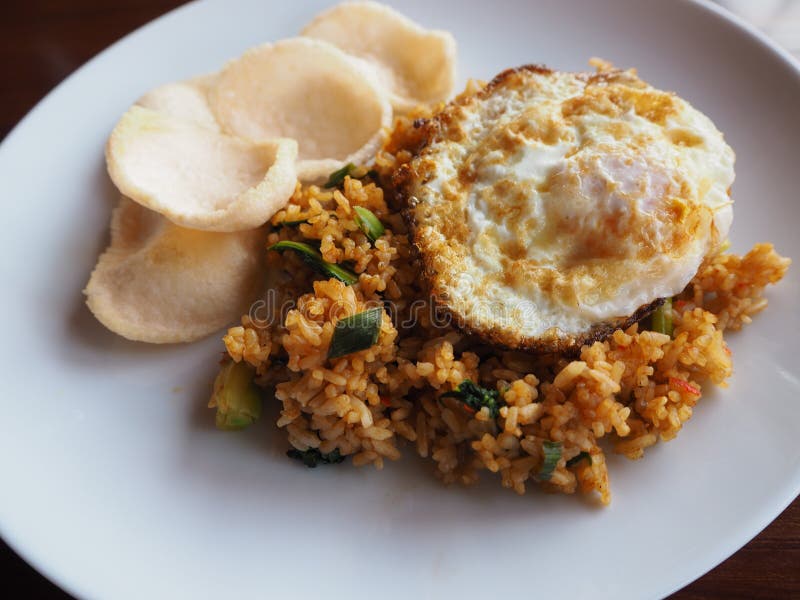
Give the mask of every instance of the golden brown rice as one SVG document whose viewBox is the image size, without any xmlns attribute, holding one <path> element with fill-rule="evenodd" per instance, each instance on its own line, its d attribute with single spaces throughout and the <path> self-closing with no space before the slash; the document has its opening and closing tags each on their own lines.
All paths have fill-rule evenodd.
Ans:
<svg viewBox="0 0 800 600">
<path fill-rule="evenodd" d="M 673 337 L 643 329 L 641 322 L 580 350 L 579 356 L 537 355 L 493 349 L 475 343 L 454 329 L 435 324 L 417 277 L 417 267 L 401 216 L 393 209 L 388 174 L 412 155 L 415 142 L 414 119 L 426 116 L 420 112 L 401 119 L 375 162 L 386 188 L 347 177 L 341 191 L 298 186 L 288 206 L 272 218 L 268 245 L 280 240 L 317 241 L 325 261 L 350 264 L 359 280 L 350 287 L 335 279 L 323 280 L 293 253 L 269 252 L 267 259 L 277 298 L 294 302 L 284 315 L 274 301 L 264 314 L 243 316 L 241 326 L 231 328 L 223 340 L 231 358 L 255 366 L 259 385 L 272 389 L 282 408 L 276 425 L 286 431 L 290 445 L 299 450 L 315 449 L 351 456 L 353 464 L 383 467 L 385 460 L 399 460 L 402 448 L 414 448 L 419 455 L 433 460 L 436 474 L 445 482 L 474 483 L 482 470 L 499 474 L 502 485 L 522 495 L 542 467 L 544 442 L 561 442 L 562 454 L 550 478 L 539 483 L 547 491 L 592 493 L 608 504 L 610 495 L 605 453 L 610 450 L 636 460 L 654 443 L 674 438 L 691 415 L 706 383 L 723 385 L 732 372 L 731 356 L 722 333 L 738 329 L 766 306 L 764 287 L 781 279 L 791 261 L 779 256 L 769 244 L 758 244 L 744 256 L 721 254 L 708 258 L 686 290 L 674 300 L 672 314 L 675 327 Z M 368 349 L 328 361 L 326 352 L 337 320 L 391 301 L 393 312 L 384 311 L 378 342 Z M 457 400 L 441 397 L 466 379 L 488 388 L 502 390 L 505 404 L 494 419 L 486 407 L 473 413 Z M 385 224 L 386 232 L 373 245 L 359 229 L 352 211 L 355 206 L 368 207 Z M 568 462 L 583 452 L 592 459 Z M 284 221 L 306 221 L 296 226 L 280 226 Z"/>
</svg>

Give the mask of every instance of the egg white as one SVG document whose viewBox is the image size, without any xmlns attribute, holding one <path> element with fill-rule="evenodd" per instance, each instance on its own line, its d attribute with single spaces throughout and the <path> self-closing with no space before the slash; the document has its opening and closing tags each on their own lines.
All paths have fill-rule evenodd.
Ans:
<svg viewBox="0 0 800 600">
<path fill-rule="evenodd" d="M 629 71 L 600 75 L 531 71 L 517 75 L 451 110 L 443 133 L 434 138 L 417 160 L 429 176 L 411 186 L 416 242 L 435 274 L 435 292 L 472 329 L 513 330 L 515 338 L 581 334 L 601 322 L 631 315 L 646 303 L 681 292 L 694 275 L 704 257 L 727 237 L 733 214 L 729 191 L 734 179 L 734 153 L 710 119 L 676 96 L 653 89 Z M 461 218 L 467 226 L 452 235 L 453 221 Z"/>
</svg>

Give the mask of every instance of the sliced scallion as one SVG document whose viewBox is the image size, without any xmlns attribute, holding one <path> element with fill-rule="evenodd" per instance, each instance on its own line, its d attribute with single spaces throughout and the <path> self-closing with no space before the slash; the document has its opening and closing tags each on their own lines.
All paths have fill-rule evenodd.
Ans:
<svg viewBox="0 0 800 600">
<path fill-rule="evenodd" d="M 566 467 L 570 468 L 581 462 L 582 460 L 587 459 L 590 465 L 592 464 L 591 454 L 582 450 L 581 452 L 566 462 Z"/>
<path fill-rule="evenodd" d="M 354 207 L 355 216 L 355 220 L 359 228 L 366 236 L 369 240 L 373 243 L 384 234 L 385 230 L 384 226 L 375 214 L 365 207 L 358 206 Z"/>
<path fill-rule="evenodd" d="M 336 358 L 370 348 L 377 342 L 383 317 L 383 311 L 382 307 L 375 307 L 339 320 L 335 327 L 327 355 L 329 359 Z"/>
<path fill-rule="evenodd" d="M 543 447 L 544 459 L 536 478 L 541 481 L 549 481 L 562 455 L 562 442 L 543 441 Z"/>
<path fill-rule="evenodd" d="M 373 170 L 368 170 L 364 167 L 356 165 L 350 162 L 341 168 L 331 173 L 323 187 L 327 189 L 337 188 L 342 186 L 346 177 L 348 176 L 354 179 L 361 179 L 367 176 L 377 180 L 377 172 Z"/>
<path fill-rule="evenodd" d="M 356 167 L 353 163 L 347 163 L 346 165 L 331 173 L 323 187 L 328 189 L 333 188 L 340 187 L 343 183 L 345 179 Z"/>
<path fill-rule="evenodd" d="M 269 247 L 268 250 L 282 251 L 283 250 L 293 250 L 298 253 L 303 260 L 318 272 L 325 276 L 336 278 L 348 285 L 352 285 L 358 281 L 358 277 L 351 271 L 343 266 L 328 262 L 324 260 L 319 252 L 308 244 L 302 242 L 284 241 L 280 241 Z"/>
<path fill-rule="evenodd" d="M 651 322 L 651 329 L 656 332 L 672 336 L 673 332 L 672 309 L 672 298 L 666 298 L 662 304 L 652 313 Z"/>
</svg>

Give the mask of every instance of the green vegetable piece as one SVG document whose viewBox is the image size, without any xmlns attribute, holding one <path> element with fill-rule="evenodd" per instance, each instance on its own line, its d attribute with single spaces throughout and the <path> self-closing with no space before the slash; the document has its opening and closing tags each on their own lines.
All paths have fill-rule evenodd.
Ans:
<svg viewBox="0 0 800 600">
<path fill-rule="evenodd" d="M 373 244 L 379 238 L 384 234 L 385 230 L 384 226 L 375 214 L 367 208 L 356 206 L 354 209 L 356 222 L 359 228 Z"/>
<path fill-rule="evenodd" d="M 500 408 L 505 405 L 498 390 L 487 389 L 477 385 L 469 379 L 464 379 L 454 390 L 442 394 L 440 398 L 454 398 L 462 402 L 475 412 L 480 411 L 482 407 L 487 407 L 492 418 L 497 418 Z"/>
<path fill-rule="evenodd" d="M 372 347 L 377 342 L 383 317 L 383 310 L 380 306 L 339 320 L 335 327 L 327 355 L 329 359 L 337 358 Z"/>
<path fill-rule="evenodd" d="M 352 285 L 358 281 L 358 277 L 350 270 L 342 266 L 325 261 L 319 252 L 311 246 L 303 242 L 281 241 L 269 246 L 268 250 L 282 251 L 283 250 L 295 250 L 307 264 L 322 275 L 335 278 L 343 282 L 348 285 Z"/>
<path fill-rule="evenodd" d="M 254 383 L 255 371 L 251 366 L 244 362 L 238 363 L 231 361 L 223 365 L 215 380 L 211 400 L 209 406 L 216 406 L 216 414 L 215 421 L 218 428 L 224 430 L 240 430 L 250 425 L 261 416 L 261 395 L 259 389 Z"/>
<path fill-rule="evenodd" d="M 672 309 L 672 298 L 666 298 L 662 305 L 657 308 L 653 313 L 651 319 L 651 330 L 660 333 L 672 336 L 673 332 Z"/>
<path fill-rule="evenodd" d="M 586 458 L 591 466 L 592 463 L 591 454 L 582 450 L 579 454 L 570 459 L 566 463 L 566 467 L 570 468 L 574 466 Z"/>
<path fill-rule="evenodd" d="M 726 238 L 725 240 L 720 246 L 718 253 L 722 254 L 723 253 L 730 249 L 732 244 L 729 238 Z"/>
<path fill-rule="evenodd" d="M 357 166 L 352 163 L 349 163 L 341 168 L 331 173 L 323 187 L 327 189 L 338 188 L 342 186 L 346 177 L 349 176 L 354 179 L 361 179 L 368 175 L 374 179 L 377 179 L 377 172 L 373 170 L 368 171 L 365 167 Z"/>
<path fill-rule="evenodd" d="M 345 457 L 341 455 L 338 448 L 327 454 L 323 454 L 317 448 L 312 448 L 302 451 L 292 448 L 286 452 L 288 457 L 302 461 L 305 466 L 309 468 L 315 468 L 320 464 L 334 464 L 341 463 Z"/>
<path fill-rule="evenodd" d="M 538 481 L 549 481 L 562 455 L 562 442 L 543 441 L 543 445 L 544 459 L 537 476 Z"/>
<path fill-rule="evenodd" d="M 353 163 L 349 163 L 341 168 L 331 173 L 323 187 L 327 189 L 340 187 L 343 183 L 346 176 L 350 175 L 351 173 L 356 167 Z"/>
</svg>

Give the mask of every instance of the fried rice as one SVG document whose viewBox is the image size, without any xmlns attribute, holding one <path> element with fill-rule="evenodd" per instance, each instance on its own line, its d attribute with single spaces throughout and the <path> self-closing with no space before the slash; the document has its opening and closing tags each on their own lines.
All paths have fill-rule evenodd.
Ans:
<svg viewBox="0 0 800 600">
<path fill-rule="evenodd" d="M 318 275 L 296 253 L 267 252 L 270 286 L 267 299 L 258 303 L 223 338 L 232 361 L 244 361 L 256 369 L 256 382 L 282 406 L 276 425 L 285 431 L 292 449 L 351 457 L 353 465 L 382 466 L 410 451 L 432 460 L 435 474 L 445 483 L 473 484 L 485 470 L 498 475 L 502 485 L 522 495 L 533 482 L 549 492 L 592 494 L 607 504 L 611 499 L 605 453 L 614 452 L 638 460 L 649 446 L 674 438 L 692 413 L 706 385 L 724 385 L 732 370 L 732 358 L 723 334 L 739 329 L 765 308 L 764 287 L 781 279 L 791 261 L 778 255 L 770 244 L 757 244 L 744 256 L 723 253 L 708 257 L 691 283 L 672 303 L 673 335 L 648 330 L 646 320 L 581 349 L 578 355 L 537 355 L 485 346 L 439 320 L 418 279 L 418 265 L 391 187 L 391 172 L 414 155 L 419 121 L 428 114 L 418 113 L 400 118 L 374 163 L 375 172 L 361 179 L 346 177 L 340 189 L 298 185 L 289 204 L 271 219 L 268 247 L 282 240 L 315 243 L 326 262 L 349 265 L 359 278 L 353 286 Z M 367 349 L 330 360 L 326 354 L 337 322 L 370 306 L 385 306 L 376 344 Z M 477 411 L 448 395 L 467 379 L 502 395 L 502 406 L 494 413 L 485 405 Z M 353 210 L 357 206 L 369 208 L 382 222 L 386 230 L 373 244 L 361 230 Z"/>
</svg>

